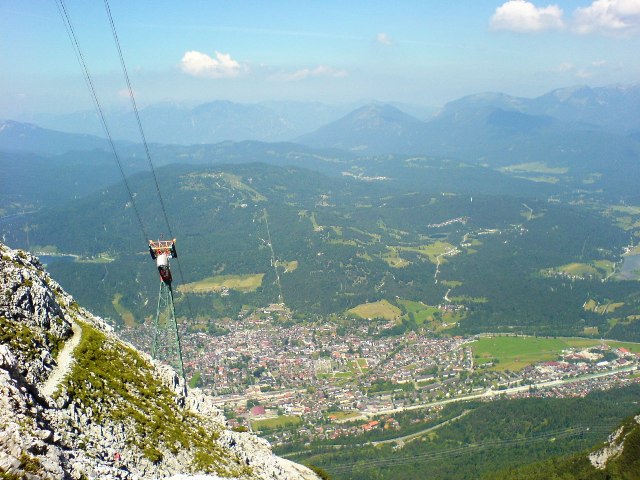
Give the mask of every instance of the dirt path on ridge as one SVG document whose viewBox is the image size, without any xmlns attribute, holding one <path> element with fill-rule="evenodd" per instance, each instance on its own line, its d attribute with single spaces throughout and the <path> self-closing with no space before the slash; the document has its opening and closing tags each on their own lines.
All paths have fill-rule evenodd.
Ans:
<svg viewBox="0 0 640 480">
<path fill-rule="evenodd" d="M 41 395 L 45 397 L 51 397 L 64 377 L 70 370 L 73 359 L 73 351 L 80 341 L 82 333 L 82 327 L 77 323 L 72 321 L 72 326 L 73 336 L 66 342 L 56 358 L 57 365 L 49 376 L 47 380 L 40 390 Z"/>
</svg>

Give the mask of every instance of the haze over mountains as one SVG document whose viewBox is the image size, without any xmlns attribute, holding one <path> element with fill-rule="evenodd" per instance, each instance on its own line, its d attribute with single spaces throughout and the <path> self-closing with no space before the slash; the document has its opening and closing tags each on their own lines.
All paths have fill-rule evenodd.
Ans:
<svg viewBox="0 0 640 480">
<path fill-rule="evenodd" d="M 333 106 L 312 102 L 273 102 L 261 104 L 243 104 L 219 100 L 191 107 L 183 104 L 170 102 L 154 104 L 140 110 L 140 114 L 149 141 L 184 145 L 246 140 L 277 141 L 289 140 L 332 121 L 353 109 L 353 105 Z M 35 123 L 45 127 L 67 132 L 101 134 L 101 129 L 95 112 L 91 111 L 52 116 L 48 115 L 37 116 L 33 119 Z M 117 110 L 107 111 L 107 119 L 114 138 L 135 141 L 139 141 L 137 124 L 129 109 Z"/>
<path fill-rule="evenodd" d="M 555 90 L 535 99 L 513 97 L 503 94 L 480 94 L 467 96 L 449 103 L 430 120 L 423 122 L 389 106 L 365 106 L 340 119 L 298 139 L 302 143 L 313 146 L 334 147 L 369 153 L 428 153 L 463 156 L 467 160 L 478 159 L 503 147 L 513 152 L 508 161 L 517 156 L 531 155 L 531 140 L 570 143 L 584 132 L 597 132 L 605 142 L 616 143 L 608 135 L 622 136 L 626 142 L 631 137 L 637 137 L 640 125 L 636 112 L 640 109 L 640 86 L 629 87 L 573 88 Z"/>
<path fill-rule="evenodd" d="M 174 104 L 154 105 L 140 111 L 147 139 L 159 145 L 151 147 L 156 164 L 260 161 L 309 167 L 336 174 L 346 170 L 344 161 L 365 164 L 360 174 L 393 176 L 392 169 L 381 169 L 363 158 L 380 155 L 428 155 L 477 164 L 534 181 L 603 191 L 617 197 L 634 194 L 636 173 L 640 175 L 640 116 L 640 85 L 591 88 L 581 87 L 558 89 L 533 99 L 486 93 L 467 96 L 449 103 L 428 120 L 428 109 L 412 109 L 420 118 L 405 112 L 409 106 L 373 103 L 357 106 L 332 106 L 310 102 L 276 102 L 248 105 L 219 101 L 190 108 Z M 97 126 L 94 114 L 79 113 L 42 119 L 45 125 L 58 131 L 6 120 L 0 128 L 0 150 L 13 153 L 4 156 L 6 168 L 19 169 L 30 163 L 43 165 L 39 172 L 46 172 L 48 162 L 16 157 L 16 152 L 50 156 L 69 151 L 108 150 L 108 143 L 100 137 L 83 133 Z M 106 117 L 113 136 L 132 140 L 116 142 L 127 174 L 146 168 L 144 151 L 138 143 L 138 132 L 132 115 L 116 112 Z M 105 172 L 98 171 L 104 180 L 93 178 L 103 187 L 115 179 L 105 161 Z M 519 165 L 537 163 L 538 172 L 524 172 Z M 74 168 L 82 170 L 81 162 L 75 161 Z M 72 135 L 61 131 L 81 132 Z"/>
<path fill-rule="evenodd" d="M 398 134 L 405 140 L 425 129 L 428 133 L 449 122 L 463 123 L 467 119 L 497 111 L 516 112 L 522 114 L 514 126 L 520 128 L 551 126 L 549 117 L 572 125 L 572 128 L 598 128 L 618 134 L 637 134 L 640 130 L 640 120 L 637 115 L 640 104 L 640 85 L 591 88 L 586 86 L 557 89 L 536 98 L 515 97 L 500 93 L 483 93 L 466 96 L 448 103 L 438 112 L 433 108 L 390 103 L 385 105 L 378 102 L 359 102 L 350 104 L 330 105 L 317 102 L 267 102 L 255 104 L 242 104 L 226 101 L 214 101 L 193 107 L 171 102 L 150 105 L 140 111 L 146 134 L 151 142 L 187 145 L 191 144 L 214 143 L 230 140 L 291 141 L 298 139 L 311 144 L 321 143 L 318 137 L 332 128 L 348 127 L 351 121 L 361 133 L 372 128 L 376 122 L 378 127 L 395 125 L 395 130 L 388 135 Z M 95 113 L 91 111 L 54 115 L 41 115 L 33 117 L 32 121 L 42 127 L 67 132 L 101 135 L 102 131 Z M 114 139 L 139 141 L 135 120 L 127 109 L 108 112 L 107 119 Z M 389 105 L 406 114 L 402 116 Z"/>
</svg>

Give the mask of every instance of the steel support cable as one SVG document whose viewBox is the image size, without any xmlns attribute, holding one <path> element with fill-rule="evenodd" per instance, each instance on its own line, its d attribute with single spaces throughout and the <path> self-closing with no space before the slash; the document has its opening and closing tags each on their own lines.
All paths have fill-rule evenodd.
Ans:
<svg viewBox="0 0 640 480">
<path fill-rule="evenodd" d="M 136 205 L 134 197 L 128 182 L 113 140 L 106 122 L 104 114 L 96 93 L 88 68 L 81 49 L 69 14 L 63 0 L 56 0 L 56 5 L 63 21 L 66 30 L 72 45 L 74 52 L 82 70 L 84 79 L 101 122 L 102 127 L 106 136 L 117 164 L 134 212 L 145 240 L 148 241 L 148 236 L 142 218 Z"/>
<path fill-rule="evenodd" d="M 136 119 L 141 139 L 144 147 L 150 170 L 154 180 L 156 190 L 167 229 L 171 239 L 174 238 L 157 177 L 140 117 L 139 112 L 125 62 L 119 39 L 108 0 L 104 0 L 104 3 L 111 29 L 118 53 L 122 69 L 126 82 L 129 96 Z M 184 276 L 181 266 L 181 262 L 176 258 L 181 284 L 185 284 Z M 191 318 L 195 318 L 190 303 L 189 297 L 185 294 L 187 305 Z M 145 241 L 149 240 L 148 236 Z"/>
<path fill-rule="evenodd" d="M 108 0 L 104 0 L 105 7 L 118 53 L 122 69 L 126 82 L 130 100 L 136 119 L 139 131 L 143 144 L 148 162 L 154 181 L 158 197 L 170 238 L 174 238 L 161 193 L 154 166 L 151 157 L 150 152 L 144 131 L 142 125 L 133 90 L 128 73 L 117 33 L 109 5 Z"/>
<path fill-rule="evenodd" d="M 420 463 L 434 459 L 447 458 L 461 454 L 493 447 L 502 447 L 526 444 L 552 438 L 559 439 L 583 434 L 587 432 L 606 433 L 611 430 L 587 429 L 582 429 L 577 431 L 567 431 L 554 434 L 531 437 L 524 439 L 519 439 L 496 442 L 486 442 L 422 454 L 409 457 L 402 457 L 394 459 L 380 460 L 374 460 L 367 463 L 367 466 L 383 468 L 404 465 L 410 463 Z M 351 470 L 358 465 L 358 462 L 324 467 L 328 470 L 335 473 L 343 473 Z"/>
</svg>

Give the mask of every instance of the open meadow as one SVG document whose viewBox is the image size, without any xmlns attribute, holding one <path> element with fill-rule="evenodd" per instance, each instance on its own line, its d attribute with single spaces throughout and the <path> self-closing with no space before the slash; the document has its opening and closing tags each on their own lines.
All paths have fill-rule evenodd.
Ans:
<svg viewBox="0 0 640 480">
<path fill-rule="evenodd" d="M 178 287 L 178 291 L 185 293 L 210 293 L 217 292 L 227 289 L 236 290 L 242 292 L 252 292 L 261 286 L 264 274 L 233 275 L 219 275 L 203 279 L 199 281 L 185 284 Z"/>
<path fill-rule="evenodd" d="M 564 349 L 575 348 L 587 348 L 601 345 L 601 340 L 580 338 L 546 338 L 526 336 L 495 336 L 481 338 L 471 344 L 475 364 L 494 362 L 492 369 L 502 371 L 506 370 L 517 371 L 521 370 L 527 366 L 540 362 L 559 360 Z M 605 344 L 612 348 L 625 348 L 635 353 L 640 353 L 640 344 L 636 343 L 605 340 Z"/>
</svg>

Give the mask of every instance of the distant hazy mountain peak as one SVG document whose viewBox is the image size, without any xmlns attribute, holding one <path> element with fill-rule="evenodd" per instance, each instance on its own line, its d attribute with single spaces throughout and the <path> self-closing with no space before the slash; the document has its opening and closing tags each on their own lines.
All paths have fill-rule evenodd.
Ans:
<svg viewBox="0 0 640 480">
<path fill-rule="evenodd" d="M 541 96 L 540 98 L 551 97 L 561 102 L 566 101 L 577 94 L 589 92 L 591 91 L 590 87 L 585 85 L 574 86 L 561 88 L 553 90 Z"/>
<path fill-rule="evenodd" d="M 24 123 L 18 122 L 11 120 L 0 120 L 0 131 L 12 129 L 30 130 L 34 130 L 40 128 L 31 123 Z"/>
<path fill-rule="evenodd" d="M 362 120 L 375 118 L 386 121 L 394 121 L 399 119 L 417 121 L 414 117 L 401 111 L 401 110 L 389 104 L 371 103 L 356 110 L 346 117 L 353 115 L 353 117 Z"/>
<path fill-rule="evenodd" d="M 450 113 L 463 110 L 480 109 L 493 109 L 497 108 L 505 110 L 511 110 L 522 111 L 525 107 L 527 100 L 522 98 L 511 96 L 503 93 L 485 92 L 466 96 L 456 100 L 449 102 L 438 112 L 437 116 L 446 116 Z"/>
<path fill-rule="evenodd" d="M 366 114 L 369 115 L 376 115 L 383 116 L 388 118 L 391 117 L 395 118 L 400 117 L 417 121 L 417 119 L 409 114 L 394 106 L 386 103 L 379 103 L 375 102 L 364 106 L 354 111 L 353 113 L 360 112 L 360 115 Z"/>
<path fill-rule="evenodd" d="M 376 151 L 393 152 L 416 143 L 421 131 L 425 123 L 389 104 L 370 103 L 355 110 L 338 120 L 322 127 L 314 132 L 298 138 L 299 142 L 313 146 L 323 146 L 331 148 L 341 148 L 363 152 Z"/>
<path fill-rule="evenodd" d="M 71 134 L 42 128 L 34 124 L 18 122 L 11 120 L 0 121 L 0 150 L 12 152 L 38 152 L 50 155 L 76 150 L 83 150 L 104 149 L 107 145 L 104 139 L 99 137 L 85 134 Z"/>
</svg>

